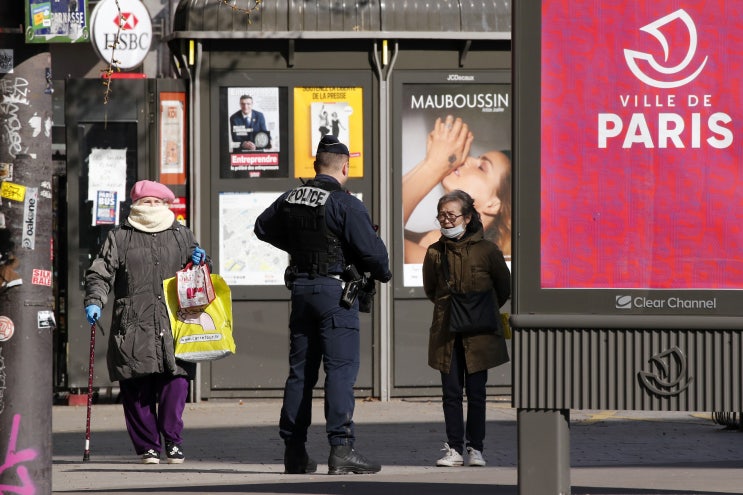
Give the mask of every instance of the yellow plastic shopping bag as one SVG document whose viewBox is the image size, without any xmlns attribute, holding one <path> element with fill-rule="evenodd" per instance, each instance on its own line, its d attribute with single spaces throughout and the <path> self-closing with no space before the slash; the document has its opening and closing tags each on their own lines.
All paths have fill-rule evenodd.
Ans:
<svg viewBox="0 0 743 495">
<path fill-rule="evenodd" d="M 205 307 L 198 310 L 184 310 L 180 308 L 176 277 L 164 280 L 163 286 L 174 339 L 175 356 L 185 361 L 196 362 L 220 359 L 235 353 L 236 347 L 232 332 L 233 328 L 231 294 L 230 288 L 221 276 L 217 274 L 210 274 L 211 281 L 214 288 L 215 296 L 214 300 Z"/>
</svg>

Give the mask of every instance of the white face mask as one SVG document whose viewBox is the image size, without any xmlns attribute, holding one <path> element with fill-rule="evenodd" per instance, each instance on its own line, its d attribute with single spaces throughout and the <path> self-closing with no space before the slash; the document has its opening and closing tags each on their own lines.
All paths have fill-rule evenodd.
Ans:
<svg viewBox="0 0 743 495">
<path fill-rule="evenodd" d="M 466 227 L 464 223 L 463 223 L 450 228 L 441 228 L 440 230 L 442 234 L 446 237 L 451 239 L 459 237 L 465 230 Z"/>
</svg>

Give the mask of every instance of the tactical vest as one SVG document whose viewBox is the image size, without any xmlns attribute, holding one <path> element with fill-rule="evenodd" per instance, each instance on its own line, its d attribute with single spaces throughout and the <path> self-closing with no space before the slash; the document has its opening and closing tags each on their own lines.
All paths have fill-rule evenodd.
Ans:
<svg viewBox="0 0 743 495">
<path fill-rule="evenodd" d="M 332 193 L 341 190 L 340 186 L 334 183 L 311 180 L 292 191 L 286 197 L 282 206 L 282 210 L 291 245 L 288 250 L 291 257 L 290 265 L 295 273 L 307 273 L 311 276 L 320 275 L 324 276 L 329 274 L 329 267 L 336 265 L 341 267 L 341 272 L 344 265 L 344 257 L 340 240 L 335 234 L 328 229 L 325 217 L 326 213 L 326 203 Z"/>
</svg>

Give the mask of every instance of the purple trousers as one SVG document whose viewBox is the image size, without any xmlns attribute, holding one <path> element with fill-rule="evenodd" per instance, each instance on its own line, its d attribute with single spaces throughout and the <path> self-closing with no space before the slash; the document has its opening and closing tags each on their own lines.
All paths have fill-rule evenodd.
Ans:
<svg viewBox="0 0 743 495">
<path fill-rule="evenodd" d="M 141 455 L 149 449 L 161 452 L 161 435 L 165 442 L 171 442 L 180 446 L 182 442 L 181 434 L 183 430 L 182 415 L 188 393 L 188 378 L 181 376 L 175 376 L 163 374 L 153 374 L 148 376 L 120 381 L 120 390 L 127 429 L 137 455 Z"/>
</svg>

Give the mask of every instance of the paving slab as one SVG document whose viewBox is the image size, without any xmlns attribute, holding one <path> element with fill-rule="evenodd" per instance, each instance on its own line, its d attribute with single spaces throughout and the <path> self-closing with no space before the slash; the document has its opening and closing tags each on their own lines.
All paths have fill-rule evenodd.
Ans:
<svg viewBox="0 0 743 495">
<path fill-rule="evenodd" d="M 355 418 L 357 439 L 356 448 L 366 456 L 382 463 L 382 472 L 372 475 L 328 476 L 326 463 L 328 453 L 321 398 L 313 401 L 313 423 L 308 440 L 308 452 L 319 462 L 318 472 L 310 475 L 283 475 L 283 447 L 277 427 L 281 401 L 277 399 L 218 400 L 187 405 L 185 413 L 184 449 L 187 457 L 185 464 L 142 465 L 135 456 L 126 431 L 120 404 L 93 405 L 91 417 L 90 461 L 84 462 L 86 408 L 81 406 L 53 406 L 53 492 L 70 494 L 97 493 L 120 494 L 274 494 L 437 495 L 441 494 L 518 495 L 517 414 L 506 397 L 487 401 L 487 434 L 484 451 L 487 467 L 436 468 L 445 437 L 440 399 L 413 398 L 381 401 L 357 399 Z M 743 434 L 714 423 L 709 412 L 570 411 L 571 488 L 574 495 L 686 495 L 743 494 Z"/>
</svg>

